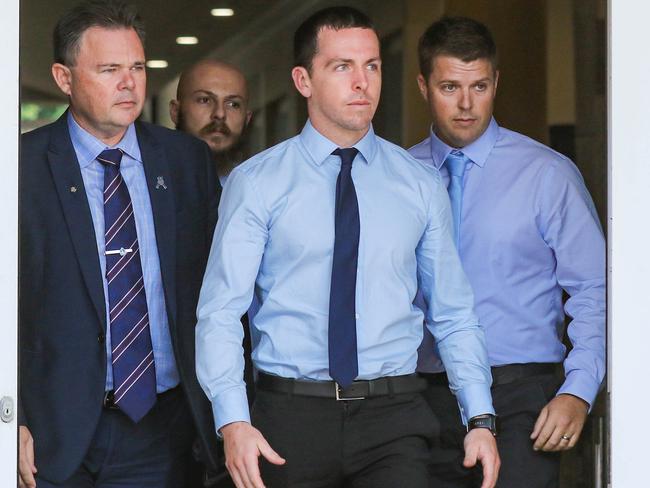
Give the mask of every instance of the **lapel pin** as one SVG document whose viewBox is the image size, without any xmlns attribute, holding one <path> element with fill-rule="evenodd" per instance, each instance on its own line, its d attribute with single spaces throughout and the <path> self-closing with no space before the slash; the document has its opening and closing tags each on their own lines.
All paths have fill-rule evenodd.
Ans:
<svg viewBox="0 0 650 488">
<path fill-rule="evenodd" d="M 76 193 L 77 191 L 77 187 L 75 186 L 71 186 L 70 188 L 70 192 L 72 193 Z"/>
<path fill-rule="evenodd" d="M 157 180 L 156 184 L 155 189 L 159 189 L 162 187 L 165 191 L 167 188 L 163 176 L 157 176 Z"/>
</svg>

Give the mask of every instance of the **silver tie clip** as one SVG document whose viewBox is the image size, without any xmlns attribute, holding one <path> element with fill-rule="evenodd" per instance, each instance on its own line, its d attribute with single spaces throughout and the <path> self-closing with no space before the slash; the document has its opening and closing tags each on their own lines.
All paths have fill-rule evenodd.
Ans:
<svg viewBox="0 0 650 488">
<path fill-rule="evenodd" d="M 134 251 L 130 248 L 127 249 L 123 248 L 118 249 L 120 250 L 107 250 L 105 251 L 105 255 L 113 255 L 118 254 L 122 257 L 128 253 L 132 252 Z"/>
</svg>

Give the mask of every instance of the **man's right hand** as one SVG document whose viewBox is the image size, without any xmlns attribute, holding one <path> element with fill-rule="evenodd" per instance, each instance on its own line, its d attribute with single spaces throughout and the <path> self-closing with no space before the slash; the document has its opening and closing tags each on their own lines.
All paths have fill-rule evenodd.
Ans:
<svg viewBox="0 0 650 488">
<path fill-rule="evenodd" d="M 34 461 L 34 447 L 33 438 L 29 429 L 25 426 L 19 426 L 19 461 L 18 465 L 19 475 L 19 488 L 36 488 L 36 482 L 34 476 L 37 471 Z"/>
<path fill-rule="evenodd" d="M 483 481 L 480 488 L 494 488 L 496 484 L 501 463 L 497 448 L 496 440 L 492 433 L 487 428 L 476 428 L 469 431 L 466 435 L 464 441 L 465 457 L 463 463 L 464 468 L 470 468 L 481 462 L 483 469 Z"/>
<path fill-rule="evenodd" d="M 225 426 L 220 429 L 224 439 L 224 448 L 226 460 L 226 466 L 237 488 L 264 488 L 265 486 L 261 478 L 258 462 L 258 458 L 261 454 L 270 462 L 277 465 L 283 465 L 286 461 L 273 450 L 259 431 L 247 422 L 234 422 Z"/>
</svg>

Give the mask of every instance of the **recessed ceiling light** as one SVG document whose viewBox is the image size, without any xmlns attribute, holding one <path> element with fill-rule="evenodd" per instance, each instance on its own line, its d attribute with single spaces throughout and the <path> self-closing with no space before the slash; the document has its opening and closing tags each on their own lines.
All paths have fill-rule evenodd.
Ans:
<svg viewBox="0 0 650 488">
<path fill-rule="evenodd" d="M 211 10 L 211 14 L 212 16 L 221 17 L 226 17 L 233 16 L 234 14 L 234 10 L 229 8 L 215 8 Z"/>
<path fill-rule="evenodd" d="M 169 63 L 165 60 L 148 60 L 145 65 L 149 68 L 167 68 Z"/>
<path fill-rule="evenodd" d="M 193 36 L 180 36 L 176 38 L 176 43 L 180 45 L 193 45 L 198 44 L 199 41 L 197 37 Z"/>
</svg>

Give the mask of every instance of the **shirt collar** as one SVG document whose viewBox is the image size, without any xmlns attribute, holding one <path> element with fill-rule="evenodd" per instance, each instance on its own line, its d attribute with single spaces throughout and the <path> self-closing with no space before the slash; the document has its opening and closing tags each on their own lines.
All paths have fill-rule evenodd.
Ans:
<svg viewBox="0 0 650 488">
<path fill-rule="evenodd" d="M 315 164 L 319 166 L 330 156 L 332 152 L 338 148 L 336 144 L 328 139 L 315 129 L 309 120 L 308 120 L 299 136 L 299 138 L 308 154 L 309 154 Z M 369 165 L 377 152 L 377 140 L 371 125 L 363 138 L 353 145 L 358 151 L 364 161 Z"/>
<path fill-rule="evenodd" d="M 222 189 L 224 188 L 228 178 L 228 175 L 218 175 L 218 179 Z"/>
<path fill-rule="evenodd" d="M 98 139 L 80 126 L 72 115 L 71 111 L 68 111 L 67 120 L 70 136 L 78 157 L 80 167 L 84 168 L 91 164 L 95 159 L 103 150 L 111 148 L 120 148 L 127 156 L 136 161 L 142 163 L 141 155 L 134 124 L 129 125 L 122 139 L 115 145 L 110 147 Z"/>
<path fill-rule="evenodd" d="M 487 128 L 479 138 L 470 144 L 460 149 L 471 161 L 481 167 L 483 167 L 498 138 L 499 127 L 493 116 Z M 442 141 L 431 128 L 430 132 L 431 150 L 431 154 L 435 167 L 440 169 L 448 155 L 455 149 Z"/>
</svg>

